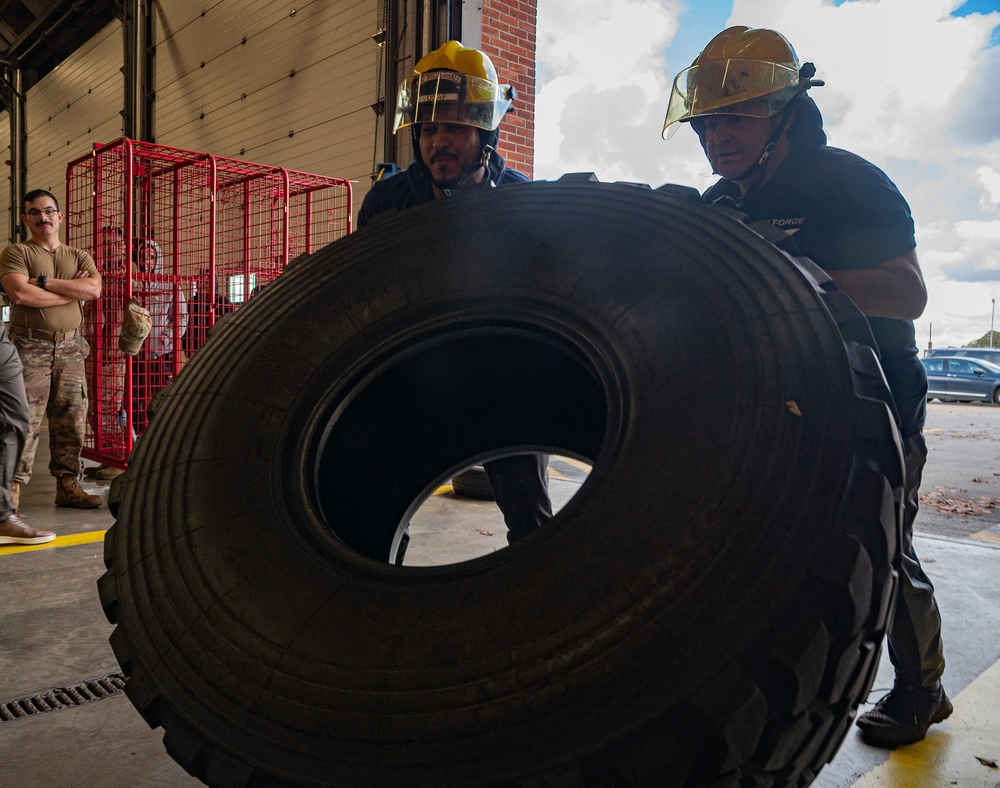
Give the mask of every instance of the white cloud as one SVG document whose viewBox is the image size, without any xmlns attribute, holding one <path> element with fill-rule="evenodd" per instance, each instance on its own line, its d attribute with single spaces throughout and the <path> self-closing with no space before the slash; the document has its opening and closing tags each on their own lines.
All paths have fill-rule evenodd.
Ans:
<svg viewBox="0 0 1000 788">
<path fill-rule="evenodd" d="M 676 182 L 704 189 L 714 180 L 694 134 L 679 133 L 667 143 L 659 138 L 669 85 L 680 65 L 668 65 L 664 52 L 678 35 L 682 44 L 697 10 L 701 32 L 717 13 L 717 26 L 689 50 L 698 51 L 714 33 L 736 23 L 778 29 L 792 41 L 801 60 L 812 60 L 827 85 L 812 91 L 823 113 L 831 145 L 852 150 L 883 168 L 909 200 L 917 227 L 918 250 L 930 294 L 928 309 L 917 323 L 918 343 L 924 345 L 932 323 L 936 344 L 964 344 L 988 332 L 993 298 L 1000 296 L 1000 111 L 993 74 L 1000 73 L 1000 46 L 988 47 L 1000 12 L 952 17 L 962 0 L 849 0 L 836 5 L 829 0 L 736 0 L 729 6 L 717 1 L 687 8 L 683 0 L 631 0 L 611 3 L 588 0 L 538 0 L 539 80 L 537 120 L 536 177 L 553 178 L 570 171 L 595 171 L 601 180 L 626 180 L 650 183 Z"/>
<path fill-rule="evenodd" d="M 981 58 L 994 26 L 1000 21 L 1000 12 L 951 18 L 949 14 L 961 3 L 956 0 L 880 0 L 876 2 L 849 2 L 836 6 L 824 0 L 773 0 L 765 5 L 757 0 L 735 0 L 730 21 L 753 20 L 752 25 L 777 28 L 793 42 L 800 59 L 815 62 L 818 76 L 826 81 L 826 86 L 813 90 L 830 128 L 831 143 L 872 159 L 903 158 L 919 162 L 949 162 L 960 144 L 951 132 L 955 102 L 969 81 L 982 82 Z"/>
<path fill-rule="evenodd" d="M 918 348 L 927 348 L 931 342 L 935 347 L 952 346 L 961 346 L 988 333 L 994 316 L 992 299 L 1000 295 L 1000 289 L 994 289 L 982 283 L 958 282 L 940 278 L 927 280 L 928 288 L 933 294 L 935 305 L 933 312 L 916 322 Z M 995 325 L 1000 330 L 1000 322 Z"/>
<path fill-rule="evenodd" d="M 979 204 L 981 208 L 985 211 L 991 210 L 996 211 L 1000 206 L 1000 172 L 987 166 L 982 166 L 976 172 L 977 179 L 982 187 L 982 194 Z"/>
<path fill-rule="evenodd" d="M 987 333 L 993 298 L 1000 295 L 1000 245 L 995 218 L 1000 196 L 1000 130 L 993 80 L 982 78 L 1000 66 L 1000 50 L 987 48 L 992 31 L 1000 21 L 1000 12 L 951 17 L 961 0 L 880 0 L 876 2 L 847 2 L 837 6 L 823 0 L 735 0 L 730 22 L 777 28 L 792 41 L 801 59 L 813 61 L 826 85 L 813 93 L 823 112 L 830 143 L 862 155 L 886 170 L 909 200 L 917 226 L 918 252 L 930 293 L 927 310 L 916 323 L 918 344 L 923 347 L 932 332 L 935 344 L 962 345 Z"/>
<path fill-rule="evenodd" d="M 690 183 L 695 172 L 708 170 L 695 139 L 670 151 L 660 136 L 669 81 L 664 52 L 678 29 L 679 0 L 629 0 L 625 2 L 541 0 L 538 5 L 539 84 L 537 94 L 535 168 L 536 178 L 551 179 L 567 172 L 594 171 L 602 181 L 623 180 L 650 183 L 655 186 L 669 180 Z"/>
</svg>

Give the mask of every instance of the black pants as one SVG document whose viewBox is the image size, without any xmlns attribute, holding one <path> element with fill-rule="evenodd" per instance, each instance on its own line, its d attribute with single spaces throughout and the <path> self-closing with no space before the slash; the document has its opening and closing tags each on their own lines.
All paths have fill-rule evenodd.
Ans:
<svg viewBox="0 0 1000 788">
<path fill-rule="evenodd" d="M 934 595 L 933 585 L 922 568 L 912 542 L 913 525 L 919 506 L 918 495 L 922 472 L 927 456 L 926 444 L 922 432 L 903 440 L 906 478 L 905 482 L 902 545 L 902 568 L 897 595 L 895 612 L 888 636 L 890 659 L 894 667 L 898 682 L 933 689 L 937 687 L 945 666 L 941 636 L 941 617 Z"/>
<path fill-rule="evenodd" d="M 502 513 L 508 530 L 508 544 L 512 543 L 528 535 L 553 516 L 548 490 L 548 468 L 549 454 L 528 454 L 508 457 L 483 463 L 484 468 L 490 480 L 496 502 Z"/>
<path fill-rule="evenodd" d="M 17 350 L 8 338 L 2 323 L 0 323 L 0 522 L 6 520 L 14 511 L 12 486 L 29 427 L 30 417 L 22 370 L 22 366 Z"/>
</svg>

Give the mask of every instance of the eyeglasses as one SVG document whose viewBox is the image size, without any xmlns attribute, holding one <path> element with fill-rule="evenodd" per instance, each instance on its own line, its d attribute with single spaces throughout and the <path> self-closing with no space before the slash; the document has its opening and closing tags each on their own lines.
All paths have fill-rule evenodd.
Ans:
<svg viewBox="0 0 1000 788">
<path fill-rule="evenodd" d="M 59 212 L 57 208 L 47 208 L 41 210 L 35 209 L 31 209 L 26 212 L 29 217 L 36 218 L 43 215 L 50 218 Z"/>
</svg>

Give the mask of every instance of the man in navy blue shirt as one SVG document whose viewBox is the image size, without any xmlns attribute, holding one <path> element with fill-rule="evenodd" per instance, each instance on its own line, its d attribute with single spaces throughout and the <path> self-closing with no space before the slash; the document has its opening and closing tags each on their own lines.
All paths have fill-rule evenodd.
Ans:
<svg viewBox="0 0 1000 788">
<path fill-rule="evenodd" d="M 503 185 L 529 181 L 523 174 L 507 169 L 504 160 L 497 151 L 500 121 L 516 96 L 513 87 L 498 85 L 495 68 L 488 56 L 477 50 L 463 47 L 460 42 L 450 41 L 419 60 L 411 77 L 400 86 L 394 132 L 409 127 L 415 160 L 404 172 L 376 182 L 363 201 L 358 218 L 359 227 L 363 227 L 376 215 L 386 210 L 407 208 L 436 199 L 446 198 L 461 190 Z"/>
<path fill-rule="evenodd" d="M 721 179 L 703 194 L 704 202 L 732 206 L 755 220 L 764 220 L 792 235 L 800 253 L 820 265 L 868 318 L 899 419 L 906 471 L 901 575 L 888 645 L 896 676 L 893 690 L 856 721 L 867 743 L 891 748 L 923 739 L 930 725 L 948 717 L 953 708 L 940 683 L 944 668 L 940 615 L 931 583 L 922 569 L 912 543 L 912 528 L 918 505 L 918 489 L 927 454 L 923 433 L 927 386 L 925 371 L 918 358 L 912 321 L 921 314 L 928 298 L 915 250 L 914 227 L 908 205 L 889 178 L 875 166 L 854 154 L 827 146 L 819 109 L 805 91 L 818 84 L 812 63 L 800 64 L 790 43 L 776 31 L 738 26 L 722 31 L 675 80 L 663 130 L 669 138 L 683 121 L 689 123 L 698 135 L 709 161 Z"/>
<path fill-rule="evenodd" d="M 380 212 L 408 208 L 470 190 L 527 182 L 528 177 L 507 168 L 497 149 L 500 121 L 516 96 L 512 87 L 499 84 L 496 71 L 488 55 L 451 40 L 424 57 L 417 64 L 412 75 L 399 87 L 394 132 L 410 127 L 415 160 L 405 171 L 374 183 L 361 206 L 357 223 L 363 228 Z M 508 529 L 508 543 L 524 538 L 552 516 L 547 471 L 549 457 L 545 454 L 522 454 L 482 463 Z"/>
</svg>

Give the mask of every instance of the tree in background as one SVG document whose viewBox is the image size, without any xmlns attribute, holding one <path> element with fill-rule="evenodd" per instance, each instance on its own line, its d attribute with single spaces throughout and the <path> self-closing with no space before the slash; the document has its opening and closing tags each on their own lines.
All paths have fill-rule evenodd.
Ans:
<svg viewBox="0 0 1000 788">
<path fill-rule="evenodd" d="M 966 344 L 964 347 L 990 347 L 1000 349 L 1000 331 L 994 331 L 990 332 L 987 332 L 981 337 Z M 992 335 L 992 342 L 991 339 L 991 333 Z"/>
</svg>

